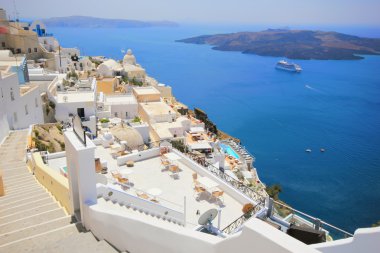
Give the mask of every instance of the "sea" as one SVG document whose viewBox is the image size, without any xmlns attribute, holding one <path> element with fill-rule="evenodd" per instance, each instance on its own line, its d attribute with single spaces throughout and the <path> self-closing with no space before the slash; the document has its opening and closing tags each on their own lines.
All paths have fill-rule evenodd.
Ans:
<svg viewBox="0 0 380 253">
<path fill-rule="evenodd" d="M 126 49 L 132 49 L 138 61 L 146 70 L 148 74 L 164 84 L 172 86 L 176 98 L 190 107 L 198 107 L 205 111 L 218 128 L 240 139 L 242 143 L 256 158 L 255 166 L 262 181 L 268 185 L 278 183 L 283 187 L 279 197 L 293 207 L 350 232 L 361 227 L 368 227 L 380 220 L 380 56 L 367 56 L 362 60 L 341 61 L 331 60 L 293 60 L 303 68 L 303 73 L 296 74 L 274 69 L 278 58 L 212 50 L 211 46 L 180 43 L 175 40 L 201 35 L 245 31 L 258 31 L 274 27 L 251 25 L 218 25 L 182 24 L 178 27 L 161 27 L 120 29 L 114 28 L 64 28 L 54 27 L 49 29 L 64 47 L 78 47 L 83 55 L 100 55 L 121 60 Z M 335 31 L 366 37 L 380 37 L 380 27 L 316 26 L 294 27 L 295 28 Z M 311 153 L 304 152 L 310 147 Z M 325 149 L 324 153 L 320 152 L 321 147 Z"/>
</svg>

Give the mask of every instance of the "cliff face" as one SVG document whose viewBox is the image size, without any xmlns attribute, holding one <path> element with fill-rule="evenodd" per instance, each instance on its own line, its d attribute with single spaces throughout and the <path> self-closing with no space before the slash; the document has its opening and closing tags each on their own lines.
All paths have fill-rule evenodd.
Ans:
<svg viewBox="0 0 380 253">
<path fill-rule="evenodd" d="M 198 44 L 208 44 L 214 46 L 213 49 L 224 51 L 239 51 L 243 53 L 254 54 L 265 56 L 286 57 L 292 59 L 308 59 L 331 60 L 345 60 L 362 59 L 361 55 L 380 55 L 380 39 L 365 38 L 333 32 L 314 31 L 302 30 L 276 30 L 271 29 L 261 32 L 243 32 L 227 34 L 210 35 L 206 35 L 180 40 L 178 42 Z"/>
</svg>

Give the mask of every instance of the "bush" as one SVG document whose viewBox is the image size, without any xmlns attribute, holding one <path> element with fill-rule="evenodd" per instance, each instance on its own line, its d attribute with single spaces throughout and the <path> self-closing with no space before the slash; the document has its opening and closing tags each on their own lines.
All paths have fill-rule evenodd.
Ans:
<svg viewBox="0 0 380 253">
<path fill-rule="evenodd" d="M 132 121 L 134 123 L 140 123 L 141 121 L 141 119 L 137 116 L 136 115 Z"/>
<path fill-rule="evenodd" d="M 100 123 L 109 123 L 110 122 L 109 119 L 105 118 L 101 118 L 103 119 L 100 119 Z"/>
<path fill-rule="evenodd" d="M 182 141 L 178 140 L 172 140 L 171 143 L 173 147 L 174 148 L 175 148 L 182 152 L 182 153 L 186 153 L 187 151 L 187 149 L 185 145 Z"/>
<path fill-rule="evenodd" d="M 282 191 L 282 189 L 281 185 L 277 184 L 273 184 L 275 185 L 272 185 L 266 188 L 266 190 L 269 196 L 273 198 L 274 200 L 278 200 L 279 198 L 279 193 L 283 192 Z"/>
<path fill-rule="evenodd" d="M 242 209 L 242 211 L 245 215 L 246 214 L 252 211 L 254 208 L 253 204 L 249 203 L 248 203 L 244 205 Z"/>
</svg>

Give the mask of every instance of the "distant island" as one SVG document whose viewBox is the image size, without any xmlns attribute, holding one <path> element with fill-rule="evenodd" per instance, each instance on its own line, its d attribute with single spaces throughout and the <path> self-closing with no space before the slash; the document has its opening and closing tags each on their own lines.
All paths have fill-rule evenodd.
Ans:
<svg viewBox="0 0 380 253">
<path fill-rule="evenodd" d="M 55 17 L 41 20 L 48 26 L 53 27 L 70 27 L 93 28 L 133 28 L 156 27 L 175 27 L 179 25 L 175 22 L 167 21 L 144 21 L 121 19 L 109 19 L 93 17 L 85 16 L 69 16 L 67 17 Z"/>
<path fill-rule="evenodd" d="M 334 32 L 302 30 L 272 29 L 259 32 L 242 32 L 226 34 L 208 35 L 199 36 L 176 41 L 180 42 L 198 44 L 206 44 L 214 46 L 213 49 L 224 51 L 238 51 L 247 54 L 254 54 L 263 56 L 286 57 L 290 59 L 302 59 L 306 60 L 310 59 L 327 60 L 350 60 L 363 59 L 362 55 L 380 55 L 380 39 L 369 38 L 365 38 Z"/>
</svg>

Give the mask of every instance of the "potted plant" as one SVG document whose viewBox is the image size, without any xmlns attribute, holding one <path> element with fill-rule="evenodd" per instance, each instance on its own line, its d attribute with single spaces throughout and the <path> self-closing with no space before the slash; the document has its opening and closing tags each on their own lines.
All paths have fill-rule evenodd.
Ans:
<svg viewBox="0 0 380 253">
<path fill-rule="evenodd" d="M 100 119 L 101 126 L 104 128 L 107 128 L 108 127 L 109 119 L 105 118 L 101 118 L 103 119 Z"/>
<path fill-rule="evenodd" d="M 247 218 L 247 219 L 251 217 L 252 216 L 252 212 L 254 209 L 254 208 L 253 204 L 249 203 L 248 203 L 243 206 L 242 211 L 244 214 L 245 218 Z"/>
</svg>

